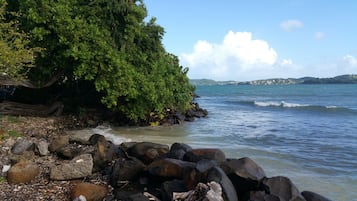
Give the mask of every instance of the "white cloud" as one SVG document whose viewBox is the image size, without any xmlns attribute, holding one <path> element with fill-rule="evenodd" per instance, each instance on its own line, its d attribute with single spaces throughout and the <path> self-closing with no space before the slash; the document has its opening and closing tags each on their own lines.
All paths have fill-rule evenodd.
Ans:
<svg viewBox="0 0 357 201">
<path fill-rule="evenodd" d="M 288 67 L 293 65 L 292 60 L 288 59 L 279 61 L 277 52 L 265 41 L 260 39 L 254 39 L 251 32 L 237 32 L 229 31 L 225 36 L 223 40 L 220 44 L 212 43 L 201 40 L 196 43 L 192 53 L 184 53 L 180 55 L 180 59 L 181 65 L 189 67 L 189 78 L 209 78 L 217 80 L 248 80 L 260 78 L 267 78 L 273 75 L 279 76 Z"/>
<path fill-rule="evenodd" d="M 351 66 L 357 66 L 357 59 L 353 56 L 348 54 L 344 56 L 343 59 L 344 62 Z"/>
<path fill-rule="evenodd" d="M 296 29 L 303 28 L 304 24 L 299 20 L 287 20 L 285 21 L 284 21 L 280 23 L 280 27 L 285 31 L 291 32 L 292 31 Z"/>
<path fill-rule="evenodd" d="M 314 37 L 316 38 L 314 39 L 321 40 L 325 38 L 325 33 L 323 32 L 315 32 Z"/>
<path fill-rule="evenodd" d="M 283 59 L 280 64 L 282 66 L 286 66 L 294 64 L 293 63 L 291 59 Z"/>
</svg>

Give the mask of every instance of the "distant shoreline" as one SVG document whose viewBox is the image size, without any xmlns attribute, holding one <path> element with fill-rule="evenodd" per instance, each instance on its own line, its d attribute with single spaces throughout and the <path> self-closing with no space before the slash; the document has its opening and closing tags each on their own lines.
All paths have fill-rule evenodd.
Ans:
<svg viewBox="0 0 357 201">
<path fill-rule="evenodd" d="M 329 78 L 304 77 L 300 78 L 277 78 L 258 80 L 242 82 L 236 81 L 217 81 L 209 79 L 192 79 L 190 80 L 191 84 L 196 86 L 219 85 L 280 85 L 303 84 L 357 84 L 357 74 L 351 74 L 347 75 L 342 75 Z"/>
</svg>

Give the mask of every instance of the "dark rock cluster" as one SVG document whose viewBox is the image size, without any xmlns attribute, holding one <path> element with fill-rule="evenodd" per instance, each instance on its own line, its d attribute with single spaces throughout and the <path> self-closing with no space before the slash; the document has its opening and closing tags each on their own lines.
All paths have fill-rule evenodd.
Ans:
<svg viewBox="0 0 357 201">
<path fill-rule="evenodd" d="M 171 146 L 149 142 L 127 142 L 117 145 L 107 140 L 103 135 L 95 134 L 91 136 L 72 134 L 57 137 L 50 142 L 39 140 L 35 141 L 25 140 L 14 142 L 11 148 L 13 155 L 10 159 L 11 163 L 7 165 L 3 164 L 3 169 L 7 167 L 6 174 L 7 182 L 11 184 L 26 183 L 35 178 L 40 172 L 38 164 L 31 162 L 31 155 L 42 157 L 52 154 L 61 159 L 56 161 L 52 164 L 48 164 L 49 170 L 49 179 L 53 181 L 66 181 L 86 178 L 95 173 L 99 173 L 107 179 L 106 185 L 86 182 L 77 182 L 71 190 L 69 199 L 79 201 L 88 200 L 125 200 L 130 201 L 167 200 L 237 201 L 327 201 L 330 200 L 316 193 L 309 191 L 300 192 L 289 178 L 281 176 L 267 177 L 262 168 L 251 159 L 247 157 L 236 159 L 226 158 L 225 153 L 218 149 L 213 148 L 195 149 L 186 144 L 174 142 Z"/>
</svg>

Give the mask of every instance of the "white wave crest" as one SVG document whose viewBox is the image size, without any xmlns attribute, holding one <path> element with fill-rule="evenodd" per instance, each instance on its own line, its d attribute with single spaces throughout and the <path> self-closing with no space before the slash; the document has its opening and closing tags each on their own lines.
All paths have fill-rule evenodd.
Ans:
<svg viewBox="0 0 357 201">
<path fill-rule="evenodd" d="M 307 107 L 310 106 L 306 104 L 290 103 L 283 101 L 254 101 L 254 105 L 262 107 L 284 107 L 288 108 L 301 107 Z"/>
</svg>

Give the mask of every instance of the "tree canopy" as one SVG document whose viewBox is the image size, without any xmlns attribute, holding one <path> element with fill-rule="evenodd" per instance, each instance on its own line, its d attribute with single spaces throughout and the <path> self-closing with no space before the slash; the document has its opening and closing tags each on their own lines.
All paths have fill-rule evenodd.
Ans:
<svg viewBox="0 0 357 201">
<path fill-rule="evenodd" d="M 5 15 L 16 15 L 13 13 L 7 13 L 5 9 L 7 4 L 6 0 L 0 0 L 0 57 L 0 75 L 7 77 L 11 79 L 21 81 L 25 79 L 30 67 L 33 67 L 34 62 L 35 58 L 35 52 L 39 50 L 38 48 L 31 48 L 27 47 L 30 41 L 28 35 L 22 31 L 18 30 L 18 22 L 15 20 L 7 21 Z"/>
<path fill-rule="evenodd" d="M 183 112 L 189 108 L 194 88 L 190 84 L 187 75 L 188 69 L 179 65 L 178 57 L 167 52 L 162 43 L 164 29 L 156 23 L 155 18 L 147 19 L 147 11 L 143 1 L 139 0 L 35 0 L 8 0 L 8 11 L 22 14 L 7 17 L 8 25 L 1 20 L 1 26 L 14 27 L 11 23 L 18 22 L 21 33 L 28 33 L 31 40 L 29 41 L 27 35 L 23 35 L 20 49 L 29 51 L 32 56 L 31 48 L 39 47 L 42 51 L 33 63 L 36 68 L 31 68 L 27 75 L 29 79 L 37 83 L 42 83 L 60 74 L 61 76 L 56 85 L 66 89 L 66 93 L 62 93 L 60 98 L 71 101 L 72 95 L 76 96 L 75 90 L 79 83 L 83 85 L 88 89 L 90 97 L 99 97 L 102 104 L 113 111 L 122 113 L 128 118 L 134 121 L 147 119 L 152 113 L 160 115 L 171 109 Z M 22 66 L 17 63 L 12 66 Z M 25 64 L 32 64 L 26 60 Z M 29 49 L 23 49 L 28 45 Z M 17 70 L 15 74 L 22 72 Z"/>
</svg>

